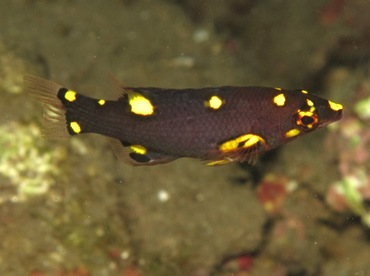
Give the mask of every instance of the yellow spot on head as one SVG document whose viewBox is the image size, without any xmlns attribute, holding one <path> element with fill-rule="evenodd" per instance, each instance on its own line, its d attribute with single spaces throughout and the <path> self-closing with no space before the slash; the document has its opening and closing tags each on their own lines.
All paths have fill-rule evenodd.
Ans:
<svg viewBox="0 0 370 276">
<path fill-rule="evenodd" d="M 131 145 L 130 148 L 132 151 L 138 154 L 142 154 L 142 155 L 146 154 L 147 150 L 144 146 L 138 145 Z"/>
<path fill-rule="evenodd" d="M 278 95 L 273 98 L 273 102 L 278 106 L 284 106 L 285 104 L 286 99 L 284 94 L 282 93 Z"/>
<path fill-rule="evenodd" d="M 340 104 L 335 103 L 330 101 L 328 101 L 330 108 L 335 111 L 338 111 L 343 109 L 343 106 Z"/>
<path fill-rule="evenodd" d="M 314 115 L 314 114 L 311 110 L 307 111 L 301 111 L 301 110 L 297 113 L 301 116 L 300 117 L 308 116 L 309 117 L 313 117 Z"/>
<path fill-rule="evenodd" d="M 302 90 L 300 91 L 304 94 L 308 94 L 308 91 L 306 90 Z"/>
<path fill-rule="evenodd" d="M 81 132 L 81 128 L 79 124 L 78 123 L 74 121 L 75 122 L 71 122 L 70 125 L 70 126 L 73 131 L 73 132 L 77 134 Z"/>
<path fill-rule="evenodd" d="M 285 137 L 290 138 L 294 137 L 298 135 L 299 135 L 300 131 L 301 130 L 296 129 L 292 129 L 290 130 L 285 133 Z"/>
<path fill-rule="evenodd" d="M 105 104 L 105 100 L 104 99 L 100 99 L 98 102 L 99 105 L 104 105 Z"/>
<path fill-rule="evenodd" d="M 282 88 L 280 88 L 276 87 L 275 90 L 282 91 Z"/>
<path fill-rule="evenodd" d="M 131 107 L 131 112 L 132 112 L 139 115 L 152 115 L 154 112 L 154 108 L 150 101 L 142 95 L 138 93 L 130 92 L 128 94 L 129 99 L 129 103 Z"/>
<path fill-rule="evenodd" d="M 76 100 L 76 92 L 72 91 L 73 90 L 70 90 L 66 91 L 66 92 L 64 96 L 67 101 L 72 102 Z"/>
<path fill-rule="evenodd" d="M 232 140 L 224 142 L 224 143 L 219 146 L 219 149 L 223 152 L 227 152 L 235 150 L 239 148 L 247 148 L 251 147 L 255 145 L 259 142 L 265 143 L 265 140 L 261 137 L 257 135 L 251 134 L 246 134 Z"/>
<path fill-rule="evenodd" d="M 311 100 L 307 99 L 306 98 L 306 102 L 308 106 L 313 107 L 314 105 L 314 104 Z"/>
<path fill-rule="evenodd" d="M 216 110 L 220 108 L 222 106 L 223 102 L 218 96 L 212 96 L 209 100 L 209 101 L 205 103 L 205 105 L 211 108 Z"/>
</svg>

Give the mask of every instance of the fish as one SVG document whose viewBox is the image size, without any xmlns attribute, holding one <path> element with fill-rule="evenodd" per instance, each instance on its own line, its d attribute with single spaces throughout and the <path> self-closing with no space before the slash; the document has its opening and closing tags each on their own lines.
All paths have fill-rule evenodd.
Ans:
<svg viewBox="0 0 370 276">
<path fill-rule="evenodd" d="M 44 104 L 43 123 L 43 135 L 47 140 L 90 133 L 100 134 L 107 137 L 114 153 L 118 158 L 132 165 L 153 165 L 167 163 L 183 157 L 193 158 L 205 161 L 207 165 L 223 165 L 234 161 L 254 163 L 260 154 L 280 146 L 341 119 L 343 106 L 300 89 L 292 90 L 279 88 L 251 86 L 243 87 L 227 86 L 215 87 L 177 89 L 149 87 L 129 87 L 114 79 L 111 84 L 115 95 L 115 100 L 89 97 L 51 81 L 32 75 L 25 75 L 24 86 L 29 95 Z"/>
</svg>

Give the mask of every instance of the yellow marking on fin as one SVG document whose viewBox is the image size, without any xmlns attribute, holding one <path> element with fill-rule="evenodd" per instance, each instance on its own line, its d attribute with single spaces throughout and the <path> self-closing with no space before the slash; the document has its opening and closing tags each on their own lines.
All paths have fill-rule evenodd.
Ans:
<svg viewBox="0 0 370 276">
<path fill-rule="evenodd" d="M 75 133 L 77 134 L 81 132 L 81 128 L 79 124 L 75 121 L 73 122 L 71 122 L 70 125 L 71 128 L 74 132 Z"/>
<path fill-rule="evenodd" d="M 227 152 L 235 150 L 239 148 L 248 148 L 253 146 L 260 142 L 265 143 L 265 140 L 261 137 L 257 135 L 253 134 L 246 134 L 232 140 L 224 142 L 224 143 L 219 146 L 219 149 L 223 152 Z"/>
<path fill-rule="evenodd" d="M 282 93 L 280 94 L 279 94 L 273 98 L 273 101 L 275 104 L 276 105 L 280 107 L 280 106 L 284 106 L 285 104 L 286 99 L 284 94 Z"/>
<path fill-rule="evenodd" d="M 144 155 L 145 153 L 146 155 L 147 150 L 144 146 L 138 145 L 131 145 L 130 148 L 132 151 L 138 154 Z"/>
<path fill-rule="evenodd" d="M 306 98 L 306 102 L 308 106 L 313 107 L 314 105 L 314 104 L 311 100 L 307 99 Z"/>
<path fill-rule="evenodd" d="M 222 160 L 217 160 L 209 162 L 205 165 L 210 166 L 223 165 L 231 162 L 235 160 L 229 159 L 220 159 Z"/>
<path fill-rule="evenodd" d="M 64 97 L 67 101 L 72 102 L 76 100 L 76 92 L 71 90 L 67 90 L 64 96 Z"/>
<path fill-rule="evenodd" d="M 142 95 L 141 94 L 130 91 L 128 93 L 128 103 L 130 104 L 131 108 L 131 112 L 132 112 L 139 115 L 144 115 L 144 116 L 148 115 L 152 115 L 154 112 L 154 108 L 150 101 Z"/>
<path fill-rule="evenodd" d="M 308 94 L 308 91 L 306 90 L 302 90 L 300 91 L 304 94 Z"/>
<path fill-rule="evenodd" d="M 343 109 L 343 106 L 340 104 L 335 103 L 331 101 L 328 101 L 330 108 L 335 111 L 338 111 Z"/>
<path fill-rule="evenodd" d="M 301 130 L 296 129 L 292 129 L 290 130 L 285 133 L 285 137 L 290 138 L 294 137 L 298 135 L 299 135 L 300 131 Z"/>
<path fill-rule="evenodd" d="M 106 101 L 104 99 L 100 99 L 98 102 L 99 105 L 104 105 Z"/>
</svg>

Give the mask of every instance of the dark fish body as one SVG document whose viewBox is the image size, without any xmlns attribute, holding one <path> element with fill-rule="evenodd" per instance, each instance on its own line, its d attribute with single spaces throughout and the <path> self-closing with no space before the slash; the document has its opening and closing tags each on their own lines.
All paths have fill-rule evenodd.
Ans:
<svg viewBox="0 0 370 276">
<path fill-rule="evenodd" d="M 303 90 L 285 90 L 278 88 L 252 87 L 224 87 L 189 89 L 138 88 L 124 87 L 116 82 L 116 90 L 120 92 L 117 100 L 94 99 L 80 94 L 49 81 L 33 76 L 25 76 L 25 85 L 31 95 L 46 104 L 44 117 L 45 135 L 50 138 L 87 133 L 97 133 L 109 137 L 116 155 L 134 165 L 150 165 L 168 162 L 181 157 L 191 157 L 209 161 L 211 165 L 227 163 L 231 161 L 253 161 L 258 153 L 272 149 L 307 133 L 340 119 L 342 115 L 342 106 L 308 93 Z"/>
</svg>

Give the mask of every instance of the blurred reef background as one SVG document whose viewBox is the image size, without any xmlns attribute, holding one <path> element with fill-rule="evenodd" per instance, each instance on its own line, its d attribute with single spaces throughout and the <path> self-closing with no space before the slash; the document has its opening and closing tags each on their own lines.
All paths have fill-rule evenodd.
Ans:
<svg viewBox="0 0 370 276">
<path fill-rule="evenodd" d="M 5 0 L 0 3 L 0 233 L 0 275 L 131 275 L 340 275 L 366 275 L 370 274 L 370 45 L 370 2 L 366 0 L 268 0 L 264 1 L 248 0 L 134 0 L 90 1 Z M 107 77 L 110 73 L 130 86 L 152 86 L 180 88 L 230 85 L 239 86 L 266 86 L 305 89 L 344 105 L 345 113 L 341 121 L 262 156 L 256 166 L 234 164 L 217 167 L 207 167 L 197 160 L 181 159 L 166 165 L 134 168 L 116 160 L 105 138 L 92 135 L 76 137 L 63 141 L 46 141 L 41 138 L 41 105 L 31 100 L 23 91 L 22 80 L 23 74 L 32 74 L 47 78 L 90 96 L 101 97 L 108 95 Z"/>
</svg>

